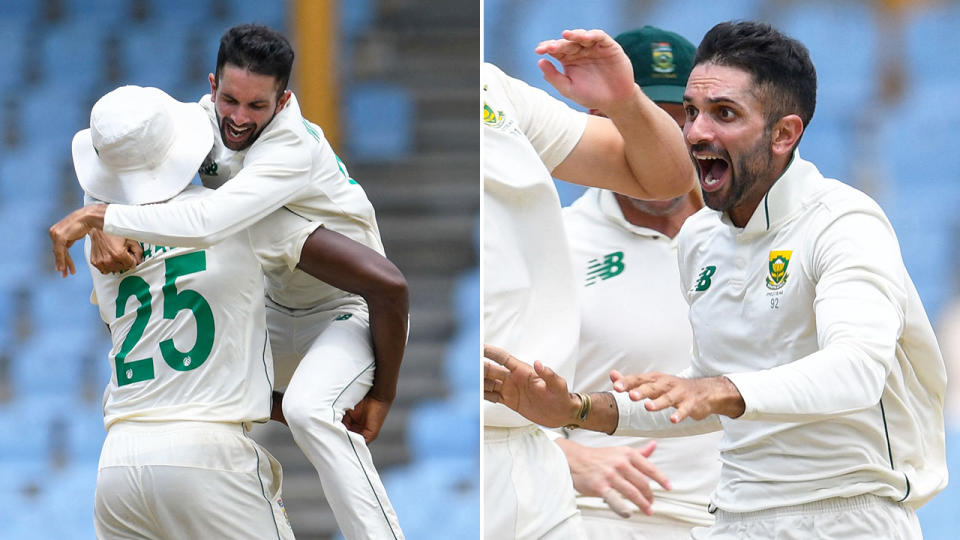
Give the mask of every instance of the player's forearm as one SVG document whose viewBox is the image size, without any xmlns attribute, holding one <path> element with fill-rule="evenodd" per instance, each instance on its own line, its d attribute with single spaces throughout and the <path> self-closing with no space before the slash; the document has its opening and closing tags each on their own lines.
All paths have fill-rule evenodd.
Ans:
<svg viewBox="0 0 960 540">
<path fill-rule="evenodd" d="M 364 245 L 336 232 L 320 226 L 307 238 L 301 251 L 298 267 L 316 278 L 342 290 L 363 297 L 368 306 L 371 332 L 376 362 L 376 371 L 371 396 L 383 401 L 391 401 L 395 397 L 397 381 L 406 343 L 409 308 L 409 294 L 406 280 L 398 268 L 386 257 Z"/>
<path fill-rule="evenodd" d="M 402 294 L 396 294 L 392 297 L 378 298 L 373 302 L 367 299 L 370 316 L 370 327 L 373 343 L 376 366 L 374 381 L 370 393 L 371 397 L 384 401 L 392 401 L 395 397 L 400 368 L 406 346 L 408 314 L 408 299 L 405 286 Z"/>
<path fill-rule="evenodd" d="M 633 99 L 623 101 L 602 111 L 613 121 L 623 138 L 623 151 L 627 166 L 646 198 L 657 199 L 673 198 L 688 193 L 695 185 L 695 172 L 682 133 L 673 119 L 646 96 L 637 85 Z"/>
</svg>

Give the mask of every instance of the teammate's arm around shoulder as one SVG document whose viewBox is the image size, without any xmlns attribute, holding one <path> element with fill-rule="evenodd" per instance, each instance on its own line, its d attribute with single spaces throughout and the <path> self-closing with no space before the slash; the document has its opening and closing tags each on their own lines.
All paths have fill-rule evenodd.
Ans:
<svg viewBox="0 0 960 540">
<path fill-rule="evenodd" d="M 561 63 L 564 72 L 559 72 L 548 59 L 540 59 L 539 65 L 546 79 L 565 96 L 588 108 L 601 111 L 607 118 L 590 117 L 579 142 L 570 153 L 552 172 L 558 178 L 575 183 L 605 188 L 641 199 L 664 199 L 679 196 L 690 191 L 695 185 L 694 171 L 681 131 L 672 118 L 645 95 L 634 81 L 630 61 L 615 40 L 600 30 L 566 30 L 561 39 L 542 42 L 536 49 L 537 54 L 548 54 Z"/>
</svg>

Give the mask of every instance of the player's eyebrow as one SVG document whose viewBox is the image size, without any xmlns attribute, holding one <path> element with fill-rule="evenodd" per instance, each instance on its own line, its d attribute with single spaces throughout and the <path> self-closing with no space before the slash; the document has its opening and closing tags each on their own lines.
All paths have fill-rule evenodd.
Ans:
<svg viewBox="0 0 960 540">
<path fill-rule="evenodd" d="M 264 99 L 260 99 L 249 102 L 248 104 L 264 105 L 268 104 L 268 100 Z M 239 103 L 241 101 L 229 93 L 223 92 L 222 95 L 227 98 Z"/>
<path fill-rule="evenodd" d="M 714 97 L 706 98 L 706 102 L 711 104 L 726 103 L 741 106 L 740 102 L 730 97 L 724 96 L 718 96 Z M 683 99 L 683 103 L 690 103 L 694 100 L 687 94 L 684 94 Z"/>
</svg>

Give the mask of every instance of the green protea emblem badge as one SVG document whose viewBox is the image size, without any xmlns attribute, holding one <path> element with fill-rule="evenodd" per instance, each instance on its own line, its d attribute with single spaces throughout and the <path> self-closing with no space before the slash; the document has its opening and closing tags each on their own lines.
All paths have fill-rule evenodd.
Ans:
<svg viewBox="0 0 960 540">
<path fill-rule="evenodd" d="M 498 112 L 493 110 L 490 106 L 484 103 L 483 110 L 483 122 L 488 125 L 494 127 L 500 127 L 504 122 L 503 111 Z"/>
<path fill-rule="evenodd" d="M 792 254 L 792 249 L 785 251 L 769 251 L 769 262 L 768 267 L 769 271 L 769 275 L 766 279 L 766 285 L 769 290 L 779 290 L 784 286 L 788 277 L 787 270 Z"/>
</svg>

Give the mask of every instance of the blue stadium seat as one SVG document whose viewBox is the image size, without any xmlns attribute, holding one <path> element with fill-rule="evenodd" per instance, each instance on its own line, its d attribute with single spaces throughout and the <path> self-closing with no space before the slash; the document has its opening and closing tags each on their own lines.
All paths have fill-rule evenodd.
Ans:
<svg viewBox="0 0 960 540">
<path fill-rule="evenodd" d="M 852 184 L 851 171 L 852 143 L 853 135 L 851 123 L 842 123 L 833 120 L 826 115 L 819 117 L 816 113 L 814 118 L 803 135 L 799 148 L 801 156 L 814 164 L 825 177 L 837 179 L 848 184 Z"/>
<path fill-rule="evenodd" d="M 818 87 L 823 96 L 831 95 L 830 99 L 818 100 L 818 107 L 829 108 L 839 112 L 862 104 L 862 100 L 871 95 L 877 78 L 876 57 L 880 38 L 876 25 L 873 7 L 862 3 L 851 2 L 811 3 L 793 2 L 773 23 L 781 30 L 802 42 L 808 49 L 817 71 Z"/>
<path fill-rule="evenodd" d="M 186 47 L 189 42 L 188 36 L 192 28 L 183 21 L 175 18 L 164 18 L 159 21 L 123 33 L 122 38 L 126 70 L 125 84 L 156 87 L 168 92 L 180 85 L 185 75 L 185 66 L 187 62 L 187 52 Z"/>
<path fill-rule="evenodd" d="M 117 23 L 128 24 L 132 4 L 131 0 L 61 0 L 65 10 L 65 16 L 68 21 L 89 21 L 95 19 L 103 24 L 112 25 Z"/>
<path fill-rule="evenodd" d="M 3 204 L 22 208 L 29 205 L 29 211 L 35 215 L 37 225 L 47 221 L 52 217 L 52 212 L 57 201 L 55 196 L 59 190 L 63 163 L 50 155 L 50 149 L 40 145 L 25 144 L 15 151 L 8 153 L 0 164 L 0 200 Z M 65 147 L 61 150 L 69 155 L 69 147 Z"/>
<path fill-rule="evenodd" d="M 411 413 L 409 423 L 406 431 L 407 443 L 412 455 L 417 459 L 446 458 L 470 455 L 479 447 L 480 439 L 479 403 L 477 394 L 459 396 L 451 399 L 430 401 L 417 405 Z"/>
<path fill-rule="evenodd" d="M 24 22 L 11 18 L 7 18 L 5 13 L 0 19 L 0 33 L 3 37 L 4 46 L 0 50 L 0 89 L 11 88 L 22 83 L 23 67 L 27 45 L 27 37 L 28 27 Z"/>
<path fill-rule="evenodd" d="M 955 538 L 960 527 L 960 514 L 957 510 L 960 506 L 960 486 L 951 478 L 947 488 L 928 503 L 917 511 L 925 539 L 945 539 Z M 955 429 L 948 429 L 946 435 L 947 468 L 951 473 L 960 470 L 960 432 Z"/>
<path fill-rule="evenodd" d="M 83 363 L 82 358 L 88 351 L 91 332 L 85 328 L 76 328 L 62 327 L 52 332 L 38 332 L 27 342 L 12 349 L 11 376 L 14 390 L 21 395 L 44 396 L 68 396 L 78 400 L 80 396 Z"/>
<path fill-rule="evenodd" d="M 481 529 L 479 521 L 481 502 L 479 495 L 479 463 L 475 456 L 419 461 L 406 466 L 389 470 L 382 475 L 386 489 L 390 494 L 401 525 L 407 537 L 428 540 L 444 540 L 452 538 L 471 538 Z"/>
<path fill-rule="evenodd" d="M 60 101 L 68 101 L 67 97 L 88 91 L 97 83 L 101 82 L 105 73 L 103 46 L 109 22 L 96 18 L 72 19 L 53 27 L 43 36 L 39 55 L 45 82 L 71 91 L 62 95 Z"/>
<path fill-rule="evenodd" d="M 697 45 L 708 30 L 716 24 L 723 21 L 742 19 L 757 19 L 760 0 L 736 0 L 720 2 L 709 0 L 693 0 L 680 3 L 665 1 L 661 1 L 656 3 L 651 12 L 643 14 L 636 25 L 648 24 L 678 33 Z"/>
<path fill-rule="evenodd" d="M 929 3 L 918 9 L 911 10 L 911 15 L 907 20 L 907 25 L 902 46 L 906 48 L 900 56 L 904 62 L 909 74 L 908 81 L 933 81 L 956 82 L 960 67 L 960 57 L 955 53 L 960 47 L 960 33 L 957 26 L 960 21 L 960 4 L 952 2 Z"/>
<path fill-rule="evenodd" d="M 280 2 L 264 2 L 260 0 L 233 0 L 228 18 L 233 24 L 250 23 L 264 24 L 280 31 L 284 31 L 287 26 L 289 8 L 286 1 Z"/>
<path fill-rule="evenodd" d="M 415 118 L 414 101 L 406 89 L 387 83 L 364 82 L 354 84 L 345 98 L 347 135 L 346 142 L 351 161 L 376 161 L 398 159 L 407 155 L 413 148 L 412 134 Z"/>
<path fill-rule="evenodd" d="M 73 464 L 62 470 L 51 471 L 48 481 L 31 507 L 25 509 L 12 525 L 15 534 L 14 538 L 54 538 L 67 540 L 78 539 L 87 539 L 95 537 L 93 521 L 94 502 L 97 474 L 97 464 Z M 55 514 L 55 519 L 50 518 Z"/>
<path fill-rule="evenodd" d="M 456 395 L 471 395 L 476 399 L 480 399 L 480 385 L 482 344 L 480 338 L 481 326 L 479 322 L 470 325 L 462 326 L 448 344 L 444 359 L 444 377 L 452 393 Z"/>
<path fill-rule="evenodd" d="M 453 308 L 459 324 L 463 326 L 468 326 L 480 323 L 481 307 L 482 306 L 481 299 L 480 274 L 478 266 L 465 272 L 457 281 L 453 294 Z"/>
<path fill-rule="evenodd" d="M 352 0 L 348 2 L 341 2 L 338 7 L 339 11 L 340 27 L 341 37 L 348 42 L 356 38 L 356 36 L 370 28 L 376 16 L 375 3 L 371 0 Z"/>
<path fill-rule="evenodd" d="M 49 80 L 32 92 L 31 96 L 22 102 L 22 115 L 24 130 L 24 146 L 41 148 L 48 152 L 47 164 L 35 163 L 34 167 L 58 167 L 55 169 L 59 174 L 61 162 L 65 160 L 70 163 L 72 159 L 71 147 L 74 135 L 80 130 L 89 128 L 90 106 L 84 100 L 90 81 L 86 81 L 82 75 L 76 79 L 67 76 L 57 79 Z"/>
</svg>

